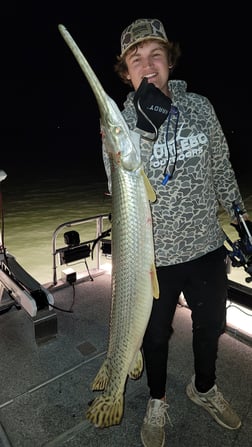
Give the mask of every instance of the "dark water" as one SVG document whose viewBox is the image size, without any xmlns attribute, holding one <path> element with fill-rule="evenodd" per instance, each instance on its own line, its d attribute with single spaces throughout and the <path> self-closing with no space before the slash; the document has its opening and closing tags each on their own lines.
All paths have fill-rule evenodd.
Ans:
<svg viewBox="0 0 252 447">
<path fill-rule="evenodd" d="M 77 167 L 73 169 L 61 167 L 58 171 L 55 166 L 53 170 L 45 169 L 36 174 L 21 170 L 19 173 L 5 170 L 7 177 L 1 184 L 4 216 L 4 243 L 6 248 L 27 271 L 36 279 L 43 284 L 51 281 L 53 276 L 52 238 L 54 232 L 59 225 L 73 220 L 84 219 L 100 214 L 110 213 L 111 198 L 107 195 L 107 181 L 103 170 L 96 171 L 95 179 L 93 171 Z M 79 231 L 81 242 L 96 238 L 95 225 L 84 224 L 72 229 Z M 63 234 L 69 229 L 65 228 L 57 237 L 57 248 L 65 245 Z"/>
<path fill-rule="evenodd" d="M 108 213 L 111 211 L 111 199 L 107 194 L 107 180 L 101 159 L 99 158 L 89 163 L 72 166 L 67 166 L 63 164 L 46 165 L 38 170 L 36 166 L 29 170 L 26 166 L 3 168 L 7 174 L 7 178 L 1 183 L 1 189 L 3 202 L 4 222 L 4 242 L 7 249 L 26 270 L 36 279 L 43 284 L 51 282 L 53 277 L 53 257 L 52 240 L 53 234 L 59 225 L 71 221 Z M 239 182 L 247 208 L 252 216 L 252 187 L 251 182 L 245 182 L 243 178 Z M 88 223 L 73 229 L 79 231 L 81 242 L 96 238 L 95 226 Z M 224 229 L 232 240 L 237 239 L 237 235 L 230 225 L 227 215 L 223 212 L 219 216 Z M 62 231 L 57 238 L 57 248 L 65 245 Z M 239 269 L 235 269 L 236 275 Z"/>
</svg>

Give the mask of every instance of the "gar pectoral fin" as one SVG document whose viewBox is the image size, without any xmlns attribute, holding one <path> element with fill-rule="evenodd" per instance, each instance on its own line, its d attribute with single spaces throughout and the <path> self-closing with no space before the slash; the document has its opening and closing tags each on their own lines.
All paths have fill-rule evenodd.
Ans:
<svg viewBox="0 0 252 447">
<path fill-rule="evenodd" d="M 154 202 L 155 202 L 156 198 L 156 194 L 148 178 L 143 169 L 141 170 L 141 174 L 143 177 L 144 182 L 148 197 L 149 201 Z"/>
<path fill-rule="evenodd" d="M 155 264 L 153 264 L 151 269 L 152 281 L 153 297 L 156 299 L 160 298 L 159 297 L 159 285 L 156 270 Z"/>
</svg>

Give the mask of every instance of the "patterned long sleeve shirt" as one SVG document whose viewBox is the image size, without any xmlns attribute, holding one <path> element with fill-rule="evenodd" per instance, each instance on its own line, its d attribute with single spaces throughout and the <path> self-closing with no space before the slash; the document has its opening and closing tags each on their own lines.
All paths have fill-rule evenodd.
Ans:
<svg viewBox="0 0 252 447">
<path fill-rule="evenodd" d="M 187 92 L 187 85 L 185 81 L 177 80 L 171 80 L 168 85 L 172 95 L 172 107 L 168 117 L 159 129 L 158 137 L 155 143 L 141 136 L 139 148 L 144 169 L 156 193 L 157 198 L 155 202 L 151 204 L 153 223 L 155 254 L 157 266 L 171 265 L 186 262 L 197 258 L 220 247 L 225 242 L 225 237 L 219 221 L 218 212 L 222 206 L 230 216 L 230 220 L 234 218 L 233 201 L 239 204 L 240 209 L 245 209 L 231 162 L 228 145 L 219 121 L 212 105 L 206 97 L 195 93 Z M 130 129 L 135 131 L 137 118 L 133 100 L 134 92 L 129 92 L 122 113 Z M 103 157 L 108 179 L 110 178 L 110 168 L 105 146 L 103 144 Z M 168 174 L 171 178 L 165 185 L 163 180 Z"/>
</svg>

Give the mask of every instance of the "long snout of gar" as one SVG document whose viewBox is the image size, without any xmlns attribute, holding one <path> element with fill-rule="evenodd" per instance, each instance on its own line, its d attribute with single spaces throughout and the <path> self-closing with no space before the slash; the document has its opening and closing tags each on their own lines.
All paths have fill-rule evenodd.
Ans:
<svg viewBox="0 0 252 447">
<path fill-rule="evenodd" d="M 119 140 L 120 149 L 123 154 L 121 161 L 126 169 L 132 170 L 136 169 L 140 166 L 141 162 L 138 151 L 134 147 L 132 133 L 129 129 L 116 103 L 105 91 L 96 75 L 78 46 L 64 25 L 60 24 L 58 28 L 63 38 L 72 52 L 80 66 L 95 96 L 99 109 L 102 128 L 106 130 L 106 138 L 107 144 L 111 149 L 111 151 L 117 150 Z M 152 195 L 151 199 L 153 202 L 156 198 Z"/>
</svg>

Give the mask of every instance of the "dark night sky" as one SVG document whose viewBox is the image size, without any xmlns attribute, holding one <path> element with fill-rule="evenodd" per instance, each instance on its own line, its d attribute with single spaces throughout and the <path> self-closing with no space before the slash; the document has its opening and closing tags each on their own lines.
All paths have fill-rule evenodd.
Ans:
<svg viewBox="0 0 252 447">
<path fill-rule="evenodd" d="M 9 2 L 2 11 L 1 38 L 1 84 L 2 88 L 1 167 L 6 170 L 13 164 L 17 165 L 30 163 L 38 168 L 46 166 L 49 170 L 56 161 L 67 164 L 73 156 L 83 164 L 89 155 L 98 154 L 100 150 L 99 121 L 98 108 L 92 92 L 78 64 L 59 33 L 57 25 L 63 23 L 79 46 L 107 92 L 121 107 L 128 91 L 113 71 L 113 66 L 120 49 L 120 35 L 125 26 L 140 17 L 157 17 L 164 23 L 169 39 L 180 42 L 182 53 L 179 65 L 174 73 L 174 78 L 185 79 L 188 83 L 188 89 L 207 96 L 212 101 L 230 145 L 231 156 L 238 174 L 248 171 L 250 162 L 249 131 L 251 126 L 249 65 L 250 47 L 250 27 L 248 10 L 239 2 L 239 11 L 228 10 L 220 12 L 218 5 L 202 3 L 202 7 L 189 5 L 185 8 L 182 3 L 176 2 L 163 7 L 147 7 L 142 3 L 138 7 L 118 1 L 118 7 L 76 1 L 52 0 L 41 2 Z"/>
</svg>

